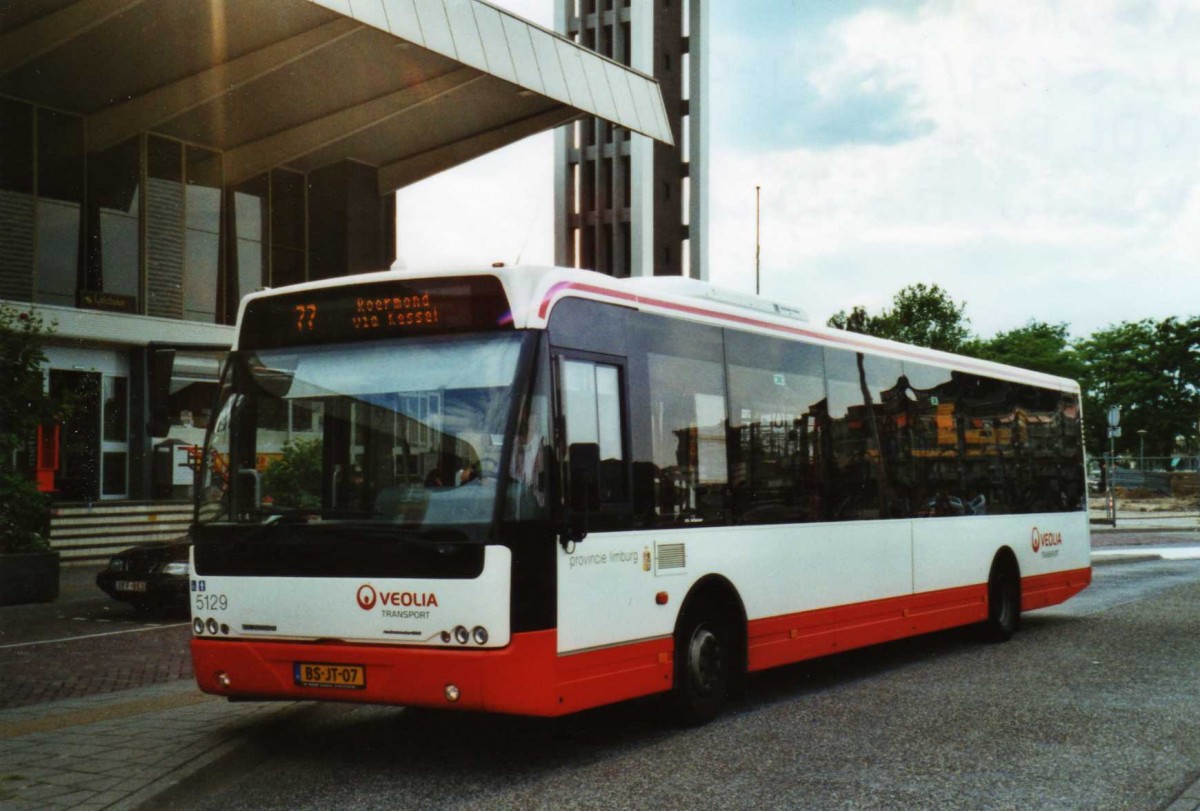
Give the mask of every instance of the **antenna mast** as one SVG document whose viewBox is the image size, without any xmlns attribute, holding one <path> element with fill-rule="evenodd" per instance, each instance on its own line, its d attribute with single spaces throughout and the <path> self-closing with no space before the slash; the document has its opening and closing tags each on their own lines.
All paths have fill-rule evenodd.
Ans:
<svg viewBox="0 0 1200 811">
<path fill-rule="evenodd" d="M 760 239 L 760 192 L 761 186 L 756 185 L 756 227 L 755 246 L 756 250 L 755 255 L 755 291 L 756 295 L 760 295 L 760 256 L 761 252 Z"/>
</svg>

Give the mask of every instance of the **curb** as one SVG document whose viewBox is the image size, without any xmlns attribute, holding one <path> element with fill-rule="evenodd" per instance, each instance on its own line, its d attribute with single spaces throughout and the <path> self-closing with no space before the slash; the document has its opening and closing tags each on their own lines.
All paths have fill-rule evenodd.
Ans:
<svg viewBox="0 0 1200 811">
<path fill-rule="evenodd" d="M 1124 563 L 1147 562 L 1161 561 L 1164 559 L 1161 555 L 1146 553 L 1123 553 L 1102 555 L 1098 556 L 1093 552 L 1091 563 L 1093 567 Z"/>
<path fill-rule="evenodd" d="M 1165 811 L 1197 811 L 1200 807 L 1200 779 L 1197 779 L 1192 785 L 1184 790 L 1170 805 L 1166 807 Z"/>
<path fill-rule="evenodd" d="M 1102 525 L 1092 524 L 1089 529 L 1092 534 L 1133 534 L 1156 533 L 1200 533 L 1200 525 L 1192 526 L 1134 526 L 1130 527 L 1122 526 L 1113 527 L 1106 524 Z"/>
</svg>

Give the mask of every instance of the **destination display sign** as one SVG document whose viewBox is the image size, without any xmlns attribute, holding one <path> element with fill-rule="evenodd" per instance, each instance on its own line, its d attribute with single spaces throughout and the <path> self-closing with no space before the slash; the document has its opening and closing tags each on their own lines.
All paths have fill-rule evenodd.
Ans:
<svg viewBox="0 0 1200 811">
<path fill-rule="evenodd" d="M 295 292 L 254 300 L 246 306 L 239 344 L 242 349 L 264 349 L 420 335 L 511 329 L 512 323 L 508 302 L 498 278 L 486 276 L 383 281 Z"/>
</svg>

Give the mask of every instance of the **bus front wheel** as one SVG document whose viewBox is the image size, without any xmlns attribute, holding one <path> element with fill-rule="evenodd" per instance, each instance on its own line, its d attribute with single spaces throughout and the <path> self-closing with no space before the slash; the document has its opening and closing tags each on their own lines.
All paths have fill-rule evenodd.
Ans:
<svg viewBox="0 0 1200 811">
<path fill-rule="evenodd" d="M 674 704 L 677 717 L 685 724 L 694 725 L 705 723 L 714 718 L 725 702 L 731 688 L 735 663 L 733 626 L 711 605 L 700 604 L 689 608 L 679 625 L 675 637 L 675 677 Z"/>
<path fill-rule="evenodd" d="M 1020 625 L 1020 579 L 1016 564 L 1009 556 L 1001 554 L 993 562 L 988 581 L 988 617 L 983 626 L 984 637 L 988 642 L 1004 642 L 1011 638 Z"/>
</svg>

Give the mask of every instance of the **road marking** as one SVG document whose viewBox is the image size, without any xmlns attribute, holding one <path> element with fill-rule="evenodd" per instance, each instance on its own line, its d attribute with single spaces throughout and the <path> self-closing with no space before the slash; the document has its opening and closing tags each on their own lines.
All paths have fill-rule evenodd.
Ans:
<svg viewBox="0 0 1200 811">
<path fill-rule="evenodd" d="M 103 637 L 124 634 L 189 626 L 189 622 L 144 627 L 101 633 L 46 640 L 0 645 L 0 650 L 22 647 L 36 646 Z"/>
</svg>

